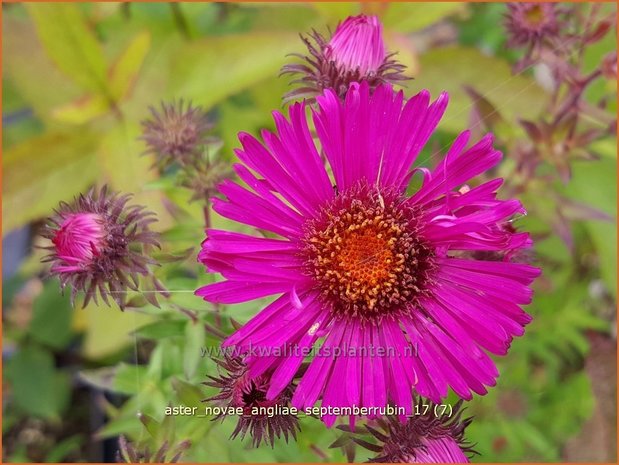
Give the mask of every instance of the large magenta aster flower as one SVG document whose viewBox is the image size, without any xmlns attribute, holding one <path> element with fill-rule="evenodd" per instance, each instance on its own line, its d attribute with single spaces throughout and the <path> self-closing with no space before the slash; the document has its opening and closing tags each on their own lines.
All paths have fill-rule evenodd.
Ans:
<svg viewBox="0 0 619 465">
<path fill-rule="evenodd" d="M 499 178 L 472 188 L 461 188 L 465 182 L 495 166 L 501 158 L 489 135 L 466 150 L 470 132 L 459 134 L 447 154 L 434 170 L 410 168 L 444 113 L 448 99 L 445 93 L 432 103 L 426 90 L 405 102 L 403 92 L 395 93 L 389 85 L 379 86 L 372 94 L 367 83 L 351 85 L 344 102 L 330 89 L 320 96 L 312 116 L 321 148 L 317 149 L 308 127 L 305 104 L 295 103 L 289 109 L 290 121 L 275 111 L 276 134 L 263 130 L 264 145 L 249 134 L 241 133 L 236 172 L 249 188 L 226 180 L 219 189 L 228 199 L 214 199 L 214 209 L 224 217 L 258 228 L 263 234 L 255 236 L 235 232 L 209 229 L 199 258 L 211 272 L 220 273 L 226 280 L 200 288 L 196 293 L 211 302 L 233 304 L 276 294 L 282 294 L 223 343 L 246 352 L 251 376 L 271 375 L 267 398 L 273 399 L 290 384 L 311 347 L 323 343 L 302 375 L 291 401 L 298 408 L 310 407 L 321 397 L 323 407 L 383 407 L 390 402 L 411 411 L 414 391 L 437 402 L 452 388 L 461 398 L 470 399 L 473 391 L 481 395 L 496 382 L 497 369 L 486 352 L 505 355 L 514 336 L 522 335 L 530 317 L 519 307 L 531 302 L 530 284 L 540 271 L 526 264 L 474 259 L 480 251 L 510 254 L 532 244 L 527 233 L 517 233 L 507 222 L 525 211 L 518 200 L 497 200 L 496 193 L 502 182 Z M 415 171 L 423 174 L 423 185 L 411 196 L 405 191 Z M 331 425 L 334 416 L 324 418 Z M 326 169 L 321 152 L 329 163 Z"/>
</svg>

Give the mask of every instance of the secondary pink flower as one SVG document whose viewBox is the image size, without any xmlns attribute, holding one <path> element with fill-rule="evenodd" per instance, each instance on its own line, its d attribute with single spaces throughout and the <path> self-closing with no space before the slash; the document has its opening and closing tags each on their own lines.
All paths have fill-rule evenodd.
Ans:
<svg viewBox="0 0 619 465">
<path fill-rule="evenodd" d="M 449 437 L 437 438 L 428 437 L 422 439 L 422 447 L 415 453 L 414 458 L 407 458 L 402 463 L 466 463 L 471 462 L 463 452 L 455 440 Z"/>
<path fill-rule="evenodd" d="M 531 47 L 537 46 L 544 40 L 552 41 L 558 38 L 564 23 L 559 16 L 564 13 L 562 9 L 558 8 L 556 4 L 549 3 L 507 3 L 508 11 L 505 18 L 505 23 L 509 36 L 508 46 L 523 46 L 527 45 Z"/>
<path fill-rule="evenodd" d="M 296 74 L 301 76 L 292 83 L 299 84 L 299 88 L 290 92 L 285 96 L 286 100 L 308 97 L 312 98 L 329 88 L 334 90 L 340 97 L 344 97 L 350 83 L 365 81 L 373 88 L 384 82 L 398 83 L 408 79 L 403 73 L 405 67 L 393 59 L 395 53 L 387 53 L 382 34 L 382 25 L 376 16 L 358 15 L 347 19 L 339 25 L 329 42 L 319 32 L 313 31 L 309 38 L 301 36 L 311 56 L 296 55 L 304 62 L 288 64 L 282 68 L 282 74 Z"/>
<path fill-rule="evenodd" d="M 454 406 L 450 416 L 435 414 L 435 404 L 424 402 L 420 403 L 421 408 L 417 414 L 411 416 L 405 423 L 395 417 L 387 417 L 368 424 L 364 427 L 379 444 L 374 444 L 353 435 L 353 440 L 362 446 L 378 454 L 368 461 L 372 463 L 466 463 L 470 462 L 468 455 L 476 453 L 464 437 L 465 429 L 472 423 L 472 418 L 462 419 L 461 401 Z"/>
<path fill-rule="evenodd" d="M 199 258 L 211 272 L 220 273 L 226 280 L 200 288 L 196 293 L 211 302 L 233 304 L 276 294 L 281 295 L 223 343 L 249 353 L 246 360 L 253 377 L 272 372 L 267 398 L 273 399 L 292 382 L 310 348 L 321 341 L 322 346 L 302 375 L 291 402 L 297 409 L 314 405 L 320 398 L 324 407 L 362 406 L 383 407 L 390 403 L 412 410 L 412 389 L 436 402 L 447 395 L 449 387 L 465 400 L 495 384 L 498 372 L 487 352 L 505 355 L 514 336 L 522 335 L 530 317 L 520 308 L 532 300 L 530 285 L 540 270 L 525 264 L 462 258 L 476 251 L 514 252 L 532 245 L 528 235 L 503 226 L 515 215 L 525 213 L 519 200 L 497 200 L 496 193 L 503 180 L 496 179 L 467 190 L 457 188 L 497 165 L 501 158 L 489 135 L 467 149 L 470 132 L 461 133 L 435 169 L 410 169 L 444 113 L 448 98 L 444 93 L 432 104 L 426 90 L 404 102 L 403 92 L 395 93 L 389 85 L 380 86 L 371 94 L 369 83 L 352 84 L 343 101 L 330 89 L 317 99 L 318 108 L 311 111 L 321 150 L 316 147 L 308 125 L 304 103 L 292 104 L 288 119 L 274 112 L 277 133 L 262 131 L 263 143 L 243 132 L 235 171 L 248 188 L 227 180 L 219 186 L 226 199 L 214 199 L 214 208 L 220 215 L 269 233 L 255 236 L 210 228 Z M 422 186 L 410 196 L 405 189 L 414 173 L 423 174 Z M 326 170 L 321 152 L 331 167 Z"/>
<path fill-rule="evenodd" d="M 111 193 L 104 187 L 99 191 L 92 190 L 86 195 L 81 195 L 71 204 L 62 202 L 55 214 L 44 228 L 42 235 L 50 240 L 52 245 L 45 248 L 50 252 L 43 260 L 52 263 L 50 272 L 58 276 L 63 289 L 67 286 L 71 287 L 72 302 L 79 291 L 85 293 L 84 306 L 92 299 L 96 302 L 99 295 L 108 306 L 110 298 L 123 308 L 126 302 L 126 296 L 128 289 L 138 291 L 138 275 L 149 276 L 155 290 L 165 293 L 163 286 L 152 275 L 149 267 L 156 262 L 147 255 L 152 247 L 158 247 L 157 235 L 149 230 L 149 225 L 156 220 L 153 213 L 146 211 L 142 206 L 126 206 L 130 196 Z M 154 294 L 148 293 L 144 295 L 151 304 L 157 304 Z"/>
<path fill-rule="evenodd" d="M 231 435 L 232 440 L 240 435 L 242 439 L 249 432 L 254 447 L 258 447 L 263 441 L 268 442 L 273 447 L 275 439 L 283 436 L 287 443 L 290 436 L 296 440 L 296 433 L 300 429 L 298 419 L 295 415 L 276 414 L 272 416 L 260 413 L 261 408 L 267 409 L 288 406 L 292 393 L 290 386 L 271 400 L 266 395 L 270 385 L 269 375 L 265 374 L 252 378 L 244 362 L 238 357 L 227 357 L 223 360 L 215 360 L 226 373 L 218 377 L 208 376 L 209 380 L 202 384 L 216 388 L 220 391 L 217 395 L 205 400 L 220 402 L 224 407 L 233 408 L 242 408 L 245 414 L 239 416 L 237 424 Z M 221 414 L 214 419 L 224 419 L 227 415 Z"/>
</svg>

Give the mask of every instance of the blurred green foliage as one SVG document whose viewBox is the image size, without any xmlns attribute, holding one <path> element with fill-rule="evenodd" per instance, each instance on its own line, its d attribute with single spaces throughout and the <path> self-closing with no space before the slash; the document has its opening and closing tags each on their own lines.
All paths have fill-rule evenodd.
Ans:
<svg viewBox="0 0 619 465">
<path fill-rule="evenodd" d="M 222 157 L 233 162 L 238 130 L 253 133 L 272 126 L 271 111 L 281 108 L 281 98 L 288 88 L 287 79 L 276 77 L 288 53 L 304 51 L 297 34 L 315 28 L 322 31 L 363 8 L 357 3 L 269 4 L 32 3 L 3 5 L 3 234 L 34 224 L 49 214 L 56 205 L 96 183 L 136 194 L 134 199 L 158 213 L 165 254 L 193 248 L 192 258 L 162 266 L 159 277 L 173 293 L 161 309 L 147 306 L 125 312 L 91 306 L 73 311 L 53 280 L 41 285 L 41 249 L 28 250 L 18 272 L 4 287 L 5 392 L 3 434 L 14 443 L 4 460 L 88 460 L 85 444 L 123 434 L 133 440 L 157 444 L 190 440 L 192 445 L 183 458 L 193 462 L 294 461 L 345 460 L 341 451 L 327 448 L 338 435 L 312 419 L 304 419 L 298 442 L 251 450 L 246 442 L 227 441 L 235 421 L 213 422 L 208 418 L 163 417 L 166 404 L 202 407 L 202 399 L 212 394 L 200 385 L 207 373 L 217 370 L 213 362 L 200 356 L 200 348 L 220 343 L 203 328 L 213 320 L 213 309 L 190 292 L 211 280 L 193 258 L 203 237 L 202 204 L 189 202 L 191 193 L 174 185 L 171 177 L 158 175 L 138 138 L 148 107 L 173 98 L 186 98 L 209 111 L 217 123 L 215 131 L 223 140 Z M 576 246 L 570 251 L 548 224 L 557 193 L 615 216 L 616 208 L 616 139 L 597 142 L 598 161 L 577 163 L 570 184 L 546 186 L 549 196 L 520 194 L 523 203 L 535 211 L 517 223 L 543 237 L 536 245 L 537 260 L 546 264 L 530 311 L 535 318 L 524 337 L 515 341 L 508 357 L 497 360 L 501 374 L 497 387 L 468 404 L 476 419 L 466 435 L 481 454 L 474 461 L 558 461 L 567 440 L 578 433 L 594 407 L 591 383 L 582 366 L 589 350 L 587 331 L 611 332 L 617 279 L 616 223 L 580 219 L 571 223 Z M 538 117 L 547 92 L 536 82 L 530 69 L 514 77 L 510 69 L 518 53 L 506 49 L 501 19 L 505 9 L 503 4 L 397 3 L 362 6 L 383 18 L 386 40 L 415 77 L 405 89 L 409 95 L 422 88 L 450 93 L 450 106 L 434 138 L 418 160 L 430 166 L 458 132 L 468 127 L 473 104 L 464 86 L 474 86 L 492 108 L 500 109 L 502 139 L 523 135 L 515 121 Z M 223 309 L 225 330 L 233 331 L 228 316 L 244 323 L 268 301 L 264 300 Z M 84 431 L 87 420 L 77 403 L 91 402 L 104 411 L 107 420 L 92 436 Z M 31 418 L 42 419 L 41 436 L 55 438 L 22 448 L 18 433 Z M 447 46 L 434 46 L 427 38 L 438 24 L 447 25 L 453 38 Z M 594 64 L 616 46 L 611 37 L 590 50 L 587 60 Z M 616 84 L 609 82 L 592 91 L 591 99 L 616 90 Z M 214 227 L 239 229 L 224 218 L 214 217 Z M 94 387 L 96 395 L 85 397 L 79 392 Z M 509 152 L 502 170 L 509 175 Z M 356 459 L 368 459 L 361 450 Z"/>
</svg>

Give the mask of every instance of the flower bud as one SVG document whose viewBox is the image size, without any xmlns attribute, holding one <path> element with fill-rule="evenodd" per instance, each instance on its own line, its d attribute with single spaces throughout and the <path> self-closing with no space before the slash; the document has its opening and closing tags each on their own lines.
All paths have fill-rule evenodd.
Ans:
<svg viewBox="0 0 619 465">
<path fill-rule="evenodd" d="M 94 262 L 106 246 L 106 238 L 105 221 L 102 216 L 96 213 L 90 213 L 80 212 L 66 216 L 52 238 L 59 261 L 53 265 L 52 272 L 67 273 L 78 272 L 85 269 Z"/>
<path fill-rule="evenodd" d="M 45 247 L 50 253 L 42 261 L 52 263 L 50 273 L 59 277 L 62 288 L 71 287 L 72 303 L 79 292 L 85 293 L 84 306 L 92 299 L 98 304 L 98 296 L 109 306 L 109 297 L 118 304 L 120 308 L 124 308 L 129 290 L 138 291 L 139 276 L 149 277 L 156 292 L 165 294 L 164 288 L 152 274 L 150 267 L 156 263 L 148 254 L 153 247 L 159 247 L 156 234 L 150 230 L 150 224 L 155 221 L 154 213 L 147 211 L 142 206 L 126 205 L 131 196 L 108 192 L 104 186 L 100 191 L 91 190 L 88 194 L 78 196 L 71 205 L 62 201 L 54 216 L 50 218 L 42 233 L 44 237 L 50 240 L 52 245 Z M 145 299 L 156 305 L 155 296 L 149 294 Z"/>
<path fill-rule="evenodd" d="M 408 79 L 403 73 L 405 67 L 393 59 L 394 53 L 387 53 L 382 35 L 382 25 L 376 16 L 358 15 L 347 19 L 337 27 L 336 31 L 328 41 L 319 33 L 313 30 L 309 37 L 301 36 L 308 49 L 309 56 L 293 54 L 304 61 L 288 64 L 281 69 L 281 74 L 289 74 L 299 76 L 292 83 L 300 86 L 283 97 L 285 101 L 303 98 L 312 99 L 326 89 L 333 89 L 339 97 L 343 98 L 352 82 L 367 81 L 372 90 L 382 83 L 400 83 Z"/>
<path fill-rule="evenodd" d="M 338 26 L 326 49 L 325 56 L 337 65 L 339 69 L 349 72 L 358 71 L 360 75 L 369 75 L 377 72 L 385 60 L 385 47 L 382 35 L 382 26 L 377 17 L 360 15 L 354 17 L 350 17 Z"/>
</svg>

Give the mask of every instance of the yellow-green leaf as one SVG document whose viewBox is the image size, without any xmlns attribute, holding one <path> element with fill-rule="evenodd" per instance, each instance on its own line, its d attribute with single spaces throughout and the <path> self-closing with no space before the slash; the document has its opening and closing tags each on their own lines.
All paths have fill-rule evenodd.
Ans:
<svg viewBox="0 0 619 465">
<path fill-rule="evenodd" d="M 310 2 L 310 5 L 316 9 L 321 15 L 330 22 L 334 22 L 336 24 L 349 16 L 359 14 L 361 9 L 359 2 Z"/>
<path fill-rule="evenodd" d="M 145 149 L 144 145 L 138 139 L 141 133 L 139 127 L 137 123 L 120 123 L 104 136 L 98 151 L 98 157 L 103 177 L 114 189 L 134 193 L 142 190 L 144 183 L 156 177 L 156 171 L 151 169 L 153 162 L 152 157 L 141 156 Z"/>
<path fill-rule="evenodd" d="M 94 155 L 95 136 L 89 132 L 71 133 L 48 133 L 12 147 L 4 153 L 3 164 L 4 176 L 2 209 L 4 232 L 23 225 L 32 220 L 48 215 L 60 200 L 70 200 L 72 196 L 88 187 L 98 177 Z"/>
<path fill-rule="evenodd" d="M 162 194 L 156 191 L 144 189 L 144 185 L 157 178 L 157 172 L 153 167 L 153 157 L 142 155 L 145 149 L 143 142 L 138 139 L 141 133 L 138 122 L 131 122 L 125 121 L 115 127 L 102 137 L 97 152 L 97 159 L 100 169 L 99 179 L 108 184 L 115 190 L 134 194 L 133 203 L 145 206 L 156 213 L 158 217 L 158 221 L 153 227 L 160 230 L 169 227 L 171 219 L 169 215 L 162 206 Z"/>
<path fill-rule="evenodd" d="M 115 101 L 119 101 L 127 97 L 131 90 L 151 45 L 151 36 L 148 31 L 144 31 L 136 36 L 112 66 L 110 70 L 110 87 L 112 96 Z"/>
<path fill-rule="evenodd" d="M 127 98 L 131 91 L 150 46 L 151 37 L 149 32 L 144 32 L 137 35 L 108 71 L 111 100 L 108 96 L 96 93 L 84 96 L 67 104 L 62 105 L 54 109 L 52 114 L 56 120 L 67 123 L 76 124 L 84 124 L 110 111 L 112 101 L 119 102 Z"/>
<path fill-rule="evenodd" d="M 78 87 L 62 73 L 45 52 L 36 36 L 34 27 L 30 21 L 24 21 L 4 16 L 3 21 L 3 77 L 7 77 L 40 118 L 45 119 L 49 117 L 49 113 L 52 109 L 69 101 L 75 100 L 82 93 Z"/>
<path fill-rule="evenodd" d="M 25 3 L 27 8 L 35 24 L 39 38 L 50 57 L 60 69 L 85 90 L 106 94 L 106 79 L 107 64 L 102 49 L 96 38 L 85 22 L 77 6 L 71 3 Z"/>
<path fill-rule="evenodd" d="M 266 78 L 277 79 L 277 74 L 282 65 L 288 60 L 287 54 L 296 51 L 303 51 L 304 46 L 295 33 L 249 33 L 240 35 L 230 35 L 205 39 L 189 44 L 182 48 L 172 61 L 171 72 L 175 79 L 174 95 L 186 97 L 207 108 L 227 97 L 236 93 Z"/>
<path fill-rule="evenodd" d="M 90 359 L 97 359 L 117 352 L 128 345 L 136 342 L 136 336 L 131 334 L 135 329 L 153 321 L 153 316 L 141 313 L 129 311 L 122 312 L 116 307 L 109 308 L 103 305 L 99 307 L 90 303 L 84 310 L 80 309 L 82 323 L 85 327 L 85 338 L 82 349 L 84 356 Z"/>
<path fill-rule="evenodd" d="M 110 103 L 108 99 L 99 94 L 89 96 L 85 96 L 74 101 L 56 108 L 52 113 L 55 119 L 61 122 L 75 124 L 83 124 L 90 121 L 95 118 L 104 114 L 110 110 Z"/>
<path fill-rule="evenodd" d="M 444 18 L 462 11 L 466 9 L 466 4 L 459 2 L 395 2 L 389 3 L 385 14 L 381 17 L 386 29 L 401 32 L 411 32 L 420 30 L 433 24 Z"/>
<path fill-rule="evenodd" d="M 511 69 L 508 63 L 502 59 L 485 55 L 477 49 L 454 46 L 433 50 L 421 56 L 419 73 L 407 87 L 413 90 L 428 89 L 434 99 L 443 91 L 449 92 L 450 101 L 447 111 L 439 125 L 440 129 L 459 132 L 465 129 L 468 124 L 470 113 L 473 108 L 473 102 L 464 89 L 464 85 L 472 85 L 480 95 L 496 108 L 507 121 L 514 121 L 518 118 L 525 119 L 534 119 L 542 109 L 541 104 L 547 97 L 545 91 L 530 78 L 522 75 L 512 75 Z"/>
</svg>

